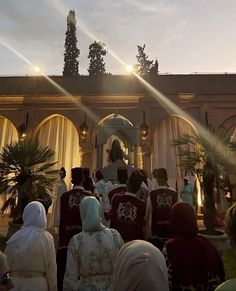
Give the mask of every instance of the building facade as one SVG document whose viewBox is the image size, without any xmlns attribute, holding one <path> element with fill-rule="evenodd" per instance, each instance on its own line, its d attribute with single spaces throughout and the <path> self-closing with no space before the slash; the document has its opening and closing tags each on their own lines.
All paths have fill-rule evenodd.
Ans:
<svg viewBox="0 0 236 291">
<path fill-rule="evenodd" d="M 236 127 L 236 75 L 199 75 L 159 75 L 154 78 L 142 80 L 132 75 L 95 77 L 81 76 L 76 78 L 59 76 L 47 77 L 42 76 L 32 77 L 0 77 L 0 147 L 19 138 L 24 134 L 38 138 L 42 144 L 50 146 L 56 153 L 55 158 L 58 162 L 58 168 L 64 166 L 68 172 L 71 167 L 78 166 L 88 167 L 92 170 L 105 167 L 107 163 L 107 154 L 112 142 L 115 138 L 119 139 L 127 156 L 127 163 L 135 167 L 143 167 L 151 175 L 152 169 L 156 167 L 167 167 L 172 185 L 180 181 L 183 175 L 176 165 L 176 150 L 170 147 L 170 141 L 182 134 L 200 130 L 198 126 L 211 127 L 217 133 L 226 135 L 230 138 L 233 134 Z M 147 135 L 145 131 L 145 123 L 147 127 Z M 144 132 L 140 132 L 142 128 Z"/>
</svg>

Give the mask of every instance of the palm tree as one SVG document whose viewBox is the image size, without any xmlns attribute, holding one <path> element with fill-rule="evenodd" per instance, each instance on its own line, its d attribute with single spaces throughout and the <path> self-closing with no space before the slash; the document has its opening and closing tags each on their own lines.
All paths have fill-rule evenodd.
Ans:
<svg viewBox="0 0 236 291">
<path fill-rule="evenodd" d="M 7 206 L 13 202 L 15 207 L 13 222 L 18 223 L 22 221 L 21 218 L 24 208 L 29 202 L 41 198 L 47 197 L 52 189 L 52 185 L 55 178 L 56 171 L 52 169 L 55 164 L 52 160 L 54 156 L 54 152 L 50 148 L 40 145 L 37 140 L 28 139 L 6 145 L 2 150 L 0 156 L 0 170 L 1 174 L 0 181 L 0 194 L 10 194 L 10 198 L 6 201 L 2 211 L 3 212 Z"/>
<path fill-rule="evenodd" d="M 210 132 L 205 132 L 202 134 L 189 135 L 185 134 L 181 137 L 175 140 L 172 140 L 171 145 L 177 147 L 178 150 L 179 164 L 182 170 L 196 175 L 201 183 L 204 195 L 204 224 L 206 229 L 205 233 L 210 234 L 216 234 L 214 219 L 215 217 L 215 206 L 213 193 L 214 183 L 218 186 L 219 180 L 219 171 L 226 171 L 235 172 L 235 166 L 228 160 L 227 154 L 230 150 L 234 151 L 236 147 L 235 143 L 229 144 L 226 137 L 218 139 Z"/>
</svg>

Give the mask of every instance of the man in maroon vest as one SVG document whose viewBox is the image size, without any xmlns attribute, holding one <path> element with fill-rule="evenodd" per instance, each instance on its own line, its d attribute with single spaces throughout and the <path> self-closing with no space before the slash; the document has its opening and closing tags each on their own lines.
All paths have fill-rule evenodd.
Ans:
<svg viewBox="0 0 236 291">
<path fill-rule="evenodd" d="M 82 168 L 72 168 L 71 173 L 71 181 L 73 185 L 73 189 L 62 194 L 60 202 L 61 207 L 60 210 L 59 238 L 58 244 L 57 255 L 57 270 L 58 290 L 61 291 L 62 289 L 65 270 L 67 257 L 67 249 L 71 238 L 76 234 L 82 231 L 82 222 L 81 222 L 79 205 L 82 199 L 87 196 L 92 195 L 85 191 L 82 185 L 84 180 Z"/>
<path fill-rule="evenodd" d="M 142 200 L 137 197 L 136 194 L 140 189 L 143 177 L 139 171 L 134 171 L 131 175 L 127 183 L 127 192 L 121 195 L 119 194 L 114 196 L 112 200 L 111 218 L 110 227 L 116 229 L 121 235 L 124 241 L 129 241 L 137 239 L 144 239 L 144 224 L 146 216 L 146 203 Z"/>
<path fill-rule="evenodd" d="M 108 193 L 108 196 L 110 204 L 111 204 L 112 199 L 114 195 L 120 194 L 124 194 L 126 190 L 126 184 L 128 179 L 128 175 L 127 168 L 123 167 L 121 167 L 117 169 L 117 174 L 118 184 L 114 185 L 113 189 Z"/>
<path fill-rule="evenodd" d="M 151 210 L 151 224 L 152 236 L 157 236 L 164 240 L 172 236 L 170 228 L 169 220 L 170 210 L 172 205 L 177 202 L 178 196 L 178 192 L 174 189 L 169 187 L 168 183 L 168 179 L 167 172 L 165 168 L 158 168 L 155 173 L 155 177 L 157 180 L 159 187 L 150 192 Z"/>
</svg>

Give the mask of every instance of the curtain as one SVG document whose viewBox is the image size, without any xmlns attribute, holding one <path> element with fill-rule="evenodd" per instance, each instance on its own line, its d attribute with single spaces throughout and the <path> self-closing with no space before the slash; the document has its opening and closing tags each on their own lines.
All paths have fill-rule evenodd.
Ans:
<svg viewBox="0 0 236 291">
<path fill-rule="evenodd" d="M 0 116 L 0 150 L 6 145 L 12 142 L 17 141 L 18 141 L 18 134 L 16 129 L 12 123 L 11 121 L 10 121 L 6 118 Z"/>
<path fill-rule="evenodd" d="M 54 161 L 58 161 L 54 168 L 59 170 L 62 166 L 66 169 L 67 175 L 65 179 L 68 189 L 72 188 L 71 187 L 71 168 L 75 167 L 79 167 L 81 164 L 81 160 L 79 144 L 79 137 L 76 128 L 72 122 L 66 118 L 62 116 L 53 116 L 40 125 L 36 133 L 36 136 L 42 145 L 50 147 L 55 153 Z"/>
<path fill-rule="evenodd" d="M 18 134 L 17 130 L 10 120 L 6 119 L 8 118 L 2 117 L 0 115 L 0 150 L 9 143 L 18 141 Z M 2 207 L 4 202 L 7 198 L 7 195 L 1 195 L 0 202 L 0 208 Z"/>
<path fill-rule="evenodd" d="M 179 137 L 184 134 L 190 134 L 190 135 L 194 134 L 194 130 L 190 123 L 182 118 L 175 116 L 171 116 L 164 120 L 156 126 L 154 133 L 153 146 L 153 160 L 152 162 L 153 168 L 166 168 L 168 173 L 169 181 L 169 185 L 175 189 L 177 185 L 178 191 L 182 184 L 184 174 L 178 166 L 177 148 L 171 146 L 170 144 L 173 139 L 177 139 Z"/>
</svg>

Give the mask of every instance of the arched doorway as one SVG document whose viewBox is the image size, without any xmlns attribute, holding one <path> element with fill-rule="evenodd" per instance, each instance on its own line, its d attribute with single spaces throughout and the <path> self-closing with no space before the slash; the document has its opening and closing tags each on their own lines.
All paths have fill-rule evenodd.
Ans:
<svg viewBox="0 0 236 291">
<path fill-rule="evenodd" d="M 162 120 L 162 122 L 156 126 L 154 133 L 153 140 L 153 159 L 152 168 L 158 168 L 162 167 L 167 169 L 169 179 L 169 183 L 171 187 L 179 189 L 182 184 L 184 173 L 183 174 L 178 166 L 177 148 L 171 147 L 171 141 L 174 139 L 178 139 L 181 135 L 186 134 L 192 135 L 197 131 L 190 122 L 184 118 L 180 116 L 175 115 L 171 115 L 166 119 Z"/>
<path fill-rule="evenodd" d="M 119 139 L 123 152 L 127 155 L 124 159 L 127 164 L 131 166 L 138 167 L 138 130 L 128 119 L 123 116 L 116 113 L 112 114 L 104 118 L 99 122 L 96 134 L 97 159 L 97 168 L 102 168 L 108 164 L 108 155 L 107 151 L 111 148 L 111 145 L 114 139 Z"/>
<path fill-rule="evenodd" d="M 7 145 L 13 142 L 17 142 L 18 140 L 18 133 L 16 128 L 10 120 L 2 116 L 0 116 L 0 151 L 1 153 L 1 149 Z M 6 200 L 7 199 L 7 195 L 1 195 L 0 202 L 0 208 L 2 208 L 3 204 Z M 1 172 L 0 174 L 1 176 Z"/>
<path fill-rule="evenodd" d="M 0 116 L 0 150 L 6 145 L 12 142 L 18 141 L 18 133 L 16 128 L 10 120 L 2 116 Z"/>
<path fill-rule="evenodd" d="M 62 167 L 66 168 L 67 174 L 65 181 L 68 187 L 70 187 L 70 172 L 71 168 L 80 166 L 81 162 L 80 150 L 79 145 L 79 136 L 76 128 L 72 122 L 64 116 L 60 115 L 52 115 L 47 118 L 40 123 L 35 131 L 35 135 L 42 145 L 50 147 L 50 148 L 55 151 L 55 161 L 59 162 L 55 166 L 56 169 L 60 169 Z"/>
</svg>

